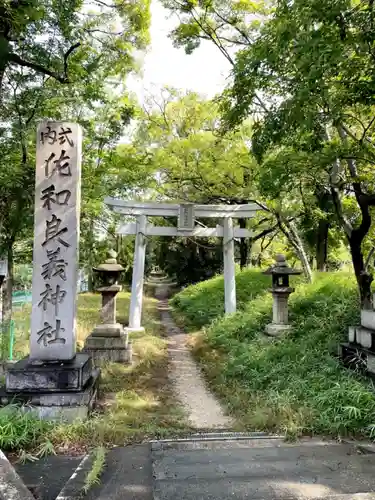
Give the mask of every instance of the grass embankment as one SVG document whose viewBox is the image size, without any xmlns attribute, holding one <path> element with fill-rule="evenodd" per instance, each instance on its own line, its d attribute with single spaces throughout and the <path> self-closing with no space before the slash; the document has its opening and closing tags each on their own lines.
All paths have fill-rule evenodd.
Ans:
<svg viewBox="0 0 375 500">
<path fill-rule="evenodd" d="M 133 366 L 110 364 L 102 368 L 102 378 L 100 387 L 101 397 L 97 411 L 89 420 L 68 425 L 52 425 L 34 420 L 32 415 L 22 415 L 16 407 L 8 407 L 0 410 L 0 449 L 12 451 L 33 450 L 33 454 L 41 455 L 52 451 L 71 453 L 75 451 L 79 453 L 84 449 L 102 446 L 121 445 L 149 438 L 177 434 L 186 427 L 182 412 L 173 398 L 168 380 L 167 347 L 156 306 L 156 300 L 145 298 L 144 303 L 143 323 L 145 327 L 145 333 L 132 336 L 134 359 Z M 78 306 L 77 344 L 82 346 L 86 337 L 91 331 L 94 325 L 99 323 L 100 296 L 92 294 L 79 295 Z M 15 350 L 17 357 L 27 354 L 29 325 L 30 307 L 28 306 L 15 312 L 16 336 L 16 346 Z M 129 294 L 121 293 L 117 302 L 118 320 L 124 323 L 129 304 Z"/>
<path fill-rule="evenodd" d="M 340 341 L 346 340 L 348 325 L 359 324 L 359 306 L 354 279 L 349 274 L 337 273 L 317 275 L 314 284 L 299 283 L 290 301 L 290 320 L 294 328 L 289 337 L 275 340 L 263 336 L 265 325 L 271 320 L 272 308 L 272 296 L 266 289 L 271 281 L 257 271 L 248 270 L 238 275 L 237 287 L 241 311 L 229 317 L 223 317 L 223 281 L 221 277 L 187 288 L 175 297 L 172 302 L 180 318 L 184 317 L 189 328 L 204 329 L 192 336 L 193 348 L 212 387 L 237 420 L 240 428 L 251 430 L 281 431 L 291 435 L 307 434 L 342 435 L 375 435 L 375 396 L 372 382 L 342 367 L 332 353 L 336 351 Z"/>
</svg>

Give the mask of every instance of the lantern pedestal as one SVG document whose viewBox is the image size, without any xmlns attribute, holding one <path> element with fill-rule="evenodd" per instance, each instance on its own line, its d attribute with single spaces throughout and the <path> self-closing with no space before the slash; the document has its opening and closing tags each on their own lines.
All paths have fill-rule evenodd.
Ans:
<svg viewBox="0 0 375 500">
<path fill-rule="evenodd" d="M 288 303 L 289 295 L 294 292 L 295 289 L 289 286 L 289 275 L 301 275 L 301 271 L 291 268 L 288 266 L 284 255 L 277 255 L 275 264 L 263 273 L 272 276 L 272 288 L 268 289 L 272 293 L 273 299 L 273 314 L 272 323 L 266 326 L 266 333 L 270 336 L 277 337 L 288 333 L 292 328 L 288 321 Z"/>
<path fill-rule="evenodd" d="M 119 275 L 123 269 L 122 265 L 117 264 L 116 258 L 113 257 L 95 269 L 101 276 L 105 286 L 100 286 L 97 290 L 102 295 L 102 304 L 100 316 L 102 323 L 94 327 L 93 331 L 85 341 L 84 351 L 90 353 L 96 366 L 108 362 L 113 362 L 130 364 L 132 361 L 132 348 L 131 344 L 128 340 L 128 333 L 116 319 L 116 299 L 117 295 L 122 289 L 121 285 L 116 284 Z"/>
</svg>

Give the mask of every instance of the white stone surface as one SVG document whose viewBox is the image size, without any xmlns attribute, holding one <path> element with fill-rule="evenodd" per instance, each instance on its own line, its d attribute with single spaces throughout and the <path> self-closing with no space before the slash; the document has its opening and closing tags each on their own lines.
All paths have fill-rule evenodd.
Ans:
<svg viewBox="0 0 375 500">
<path fill-rule="evenodd" d="M 361 310 L 361 324 L 363 327 L 375 330 L 375 311 L 371 310 Z"/>
<path fill-rule="evenodd" d="M 356 327 L 354 326 L 350 326 L 348 330 L 348 341 L 353 343 L 356 342 Z"/>
<path fill-rule="evenodd" d="M 179 236 L 186 237 L 184 236 L 196 237 L 223 237 L 223 227 L 219 225 L 215 227 L 206 227 L 196 226 L 191 230 L 179 230 L 178 228 L 170 226 L 155 226 L 149 223 L 146 226 L 146 236 Z M 136 235 L 136 223 L 127 223 L 119 226 L 117 233 L 121 235 Z M 234 227 L 234 238 L 249 238 L 253 236 L 253 231 L 247 229 L 243 229 L 238 227 Z"/>
<path fill-rule="evenodd" d="M 375 356 L 369 355 L 367 357 L 367 370 L 371 373 L 375 373 Z"/>
<path fill-rule="evenodd" d="M 132 328 L 139 329 L 141 326 L 143 291 L 145 261 L 146 245 L 146 239 L 145 235 L 147 220 L 145 215 L 142 215 L 137 218 L 137 232 L 135 244 L 135 249 L 133 270 L 132 281 L 131 298 L 129 316 L 129 327 Z"/>
<path fill-rule="evenodd" d="M 39 125 L 37 135 L 34 238 L 31 330 L 30 341 L 30 358 L 37 360 L 70 360 L 76 355 L 76 303 L 78 272 L 78 257 L 81 165 L 81 144 L 82 140 L 81 129 L 77 124 L 61 122 L 44 122 Z"/>
<path fill-rule="evenodd" d="M 266 330 L 265 328 L 266 333 L 270 336 L 276 337 L 281 336 L 290 332 L 292 328 L 292 326 L 291 325 L 287 325 L 277 324 L 272 323 L 267 325 L 266 326 Z"/>
<path fill-rule="evenodd" d="M 367 348 L 371 348 L 372 344 L 372 336 L 375 332 L 372 332 L 372 331 L 365 328 L 358 327 L 356 330 L 356 335 L 357 341 L 362 347 Z"/>
<path fill-rule="evenodd" d="M 223 223 L 224 233 L 223 244 L 224 266 L 225 312 L 227 314 L 231 314 L 236 312 L 236 292 L 235 269 L 234 246 L 234 232 L 233 221 L 231 217 L 225 218 Z"/>
</svg>

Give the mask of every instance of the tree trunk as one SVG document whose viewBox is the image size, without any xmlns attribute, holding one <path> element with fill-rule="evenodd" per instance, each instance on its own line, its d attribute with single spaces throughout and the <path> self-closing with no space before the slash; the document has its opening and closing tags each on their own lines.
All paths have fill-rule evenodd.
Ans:
<svg viewBox="0 0 375 500">
<path fill-rule="evenodd" d="M 284 220 L 281 222 L 286 226 L 287 230 L 284 229 L 284 233 L 287 237 L 294 248 L 301 262 L 304 274 L 308 282 L 312 282 L 312 273 L 310 264 L 301 239 L 298 233 L 298 231 L 293 222 L 291 222 Z"/>
<path fill-rule="evenodd" d="M 316 263 L 318 271 L 326 271 L 327 262 L 328 246 L 328 234 L 330 225 L 328 221 L 322 218 L 319 222 L 317 230 L 316 251 Z"/>
<path fill-rule="evenodd" d="M 373 276 L 366 271 L 365 264 L 364 256 L 362 250 L 362 240 L 357 238 L 356 237 L 356 233 L 354 230 L 349 240 L 350 247 L 353 265 L 357 282 L 359 288 L 361 303 L 361 307 L 364 309 L 372 309 L 372 302 L 371 284 L 373 280 Z"/>
<path fill-rule="evenodd" d="M 88 281 L 88 292 L 94 292 L 94 274 L 93 270 L 94 264 L 94 259 L 93 255 L 95 245 L 94 232 L 94 220 L 92 216 L 89 222 L 89 227 L 87 235 L 87 239 L 89 244 L 89 249 L 86 257 L 87 263 L 86 262 L 87 267 Z"/>
<path fill-rule="evenodd" d="M 10 333 L 10 324 L 12 317 L 12 303 L 13 281 L 13 243 L 9 243 L 10 247 L 9 245 L 7 252 L 8 265 L 7 272 L 8 274 L 2 288 L 2 311 L 1 346 L 1 355 L 3 360 L 7 355 L 8 341 Z"/>
<path fill-rule="evenodd" d="M 240 241 L 240 268 L 241 270 L 245 269 L 248 266 L 249 262 L 250 252 L 251 246 L 251 242 L 249 238 L 241 238 Z M 239 225 L 241 229 L 246 229 L 247 223 L 246 219 L 239 219 Z"/>
</svg>

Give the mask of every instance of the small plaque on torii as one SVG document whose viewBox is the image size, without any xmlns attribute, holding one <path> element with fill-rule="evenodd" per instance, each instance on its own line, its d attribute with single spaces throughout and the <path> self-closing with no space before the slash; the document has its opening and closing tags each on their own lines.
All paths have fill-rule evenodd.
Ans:
<svg viewBox="0 0 375 500">
<path fill-rule="evenodd" d="M 192 204 L 181 204 L 179 208 L 178 225 L 178 230 L 183 231 L 190 231 L 194 229 L 195 224 L 194 209 L 194 205 Z"/>
</svg>

